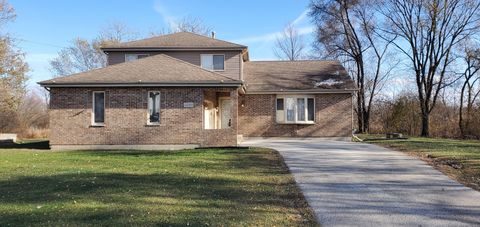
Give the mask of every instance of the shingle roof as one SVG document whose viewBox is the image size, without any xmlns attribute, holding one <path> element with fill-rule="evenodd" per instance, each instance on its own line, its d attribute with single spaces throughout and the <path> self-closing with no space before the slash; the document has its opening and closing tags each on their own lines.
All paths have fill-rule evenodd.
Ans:
<svg viewBox="0 0 480 227">
<path fill-rule="evenodd" d="M 351 90 L 356 89 L 355 84 L 339 61 L 309 61 L 255 61 L 245 62 L 244 69 L 244 75 L 247 92 L 291 91 L 296 91 L 300 90 L 305 91 L 334 90 Z"/>
<path fill-rule="evenodd" d="M 229 42 L 213 38 L 188 32 L 179 32 L 177 33 L 163 35 L 145 39 L 121 43 L 103 47 L 101 48 L 105 50 L 112 49 L 137 49 L 166 48 L 166 49 L 170 48 L 199 49 L 244 49 L 248 48 L 245 46 Z"/>
<path fill-rule="evenodd" d="M 200 67 L 163 54 L 160 54 L 133 61 L 113 65 L 89 71 L 39 82 L 43 86 L 52 86 L 73 85 L 77 86 L 86 85 L 113 85 L 117 86 L 126 85 L 144 86 L 153 85 L 173 85 L 192 84 L 216 86 L 229 86 L 240 85 L 241 81 L 231 79 L 218 73 L 206 70 Z"/>
</svg>

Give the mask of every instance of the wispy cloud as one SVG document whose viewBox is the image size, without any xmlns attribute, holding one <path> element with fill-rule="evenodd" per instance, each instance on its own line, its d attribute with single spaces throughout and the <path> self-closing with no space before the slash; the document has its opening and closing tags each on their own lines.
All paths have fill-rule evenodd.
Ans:
<svg viewBox="0 0 480 227">
<path fill-rule="evenodd" d="M 279 32 L 274 32 L 260 35 L 247 37 L 234 40 L 233 41 L 233 42 L 240 43 L 252 43 L 265 42 L 269 42 L 274 41 L 277 37 L 281 36 L 283 31 L 277 31 Z M 307 10 L 303 11 L 296 19 L 291 22 L 294 26 L 299 24 L 305 20 L 307 18 L 309 10 L 307 9 Z M 306 26 L 302 27 L 298 27 L 297 30 L 299 35 L 303 35 L 312 33 L 315 29 L 314 26 Z"/>
<path fill-rule="evenodd" d="M 305 20 L 306 17 L 307 19 L 308 14 L 310 11 L 311 10 L 307 9 L 304 11 L 294 20 L 292 22 L 293 25 L 296 25 L 300 23 Z"/>
<path fill-rule="evenodd" d="M 153 7 L 156 12 L 159 13 L 165 23 L 170 27 L 176 27 L 177 23 L 177 19 L 176 17 L 171 15 L 169 11 L 164 7 L 160 0 L 158 0 L 154 2 L 154 6 Z"/>
</svg>

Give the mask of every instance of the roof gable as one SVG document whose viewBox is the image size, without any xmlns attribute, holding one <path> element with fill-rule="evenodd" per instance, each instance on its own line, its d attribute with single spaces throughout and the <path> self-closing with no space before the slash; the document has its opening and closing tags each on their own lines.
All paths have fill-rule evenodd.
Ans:
<svg viewBox="0 0 480 227">
<path fill-rule="evenodd" d="M 179 32 L 165 35 L 157 36 L 149 38 L 116 44 L 103 47 L 101 48 L 105 50 L 116 49 L 152 49 L 156 48 L 161 49 L 169 49 L 171 48 L 180 49 L 245 49 L 248 47 L 242 45 L 229 42 L 205 36 L 189 32 Z"/>
<path fill-rule="evenodd" d="M 235 80 L 222 75 L 218 73 L 206 70 L 200 67 L 178 59 L 162 54 L 152 56 L 133 61 L 113 65 L 85 72 L 74 74 L 67 76 L 39 82 L 41 86 L 82 85 L 126 85 L 145 86 L 149 85 L 198 84 L 208 84 L 212 85 L 231 84 L 241 84 L 241 81 Z"/>
</svg>

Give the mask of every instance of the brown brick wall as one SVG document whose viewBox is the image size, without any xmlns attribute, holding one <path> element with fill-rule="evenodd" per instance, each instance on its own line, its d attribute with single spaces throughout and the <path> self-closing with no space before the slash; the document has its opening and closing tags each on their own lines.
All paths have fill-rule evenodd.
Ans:
<svg viewBox="0 0 480 227">
<path fill-rule="evenodd" d="M 281 137 L 285 136 L 304 137 L 347 137 L 351 136 L 352 124 L 352 98 L 351 94 L 317 94 L 315 97 L 315 105 L 316 111 L 315 120 L 315 124 L 311 125 L 281 124 L 276 123 L 276 95 L 247 95 L 239 97 L 239 105 L 245 105 L 239 107 L 239 128 L 238 132 L 245 137 Z"/>
<path fill-rule="evenodd" d="M 175 144 L 179 145 L 194 144 L 201 146 L 233 146 L 237 144 L 237 105 L 232 110 L 232 128 L 224 129 L 207 130 L 203 129 L 203 95 L 205 89 L 199 88 L 51 88 L 50 119 L 51 128 L 50 143 L 54 145 L 164 145 Z M 161 91 L 161 122 L 159 126 L 147 126 L 147 99 L 148 91 Z M 105 127 L 91 127 L 92 107 L 92 91 L 105 91 Z M 208 90 L 219 92 L 227 92 L 236 104 L 239 95 L 236 89 L 208 88 Z M 194 102 L 194 108 L 183 108 L 183 102 Z"/>
</svg>

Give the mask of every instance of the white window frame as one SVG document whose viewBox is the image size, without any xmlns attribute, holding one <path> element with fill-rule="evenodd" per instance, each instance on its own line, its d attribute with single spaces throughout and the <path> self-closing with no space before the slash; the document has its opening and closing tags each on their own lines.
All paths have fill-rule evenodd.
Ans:
<svg viewBox="0 0 480 227">
<path fill-rule="evenodd" d="M 210 71 L 214 71 L 221 72 L 226 70 L 226 65 L 225 54 L 200 54 L 200 67 L 202 67 L 202 68 Z M 213 67 L 214 67 L 213 58 L 214 55 L 223 56 L 223 69 L 219 69 L 215 70 Z M 212 60 L 212 69 L 203 68 L 202 59 L 203 56 L 211 56 Z"/>
<path fill-rule="evenodd" d="M 276 122 L 280 124 L 315 124 L 316 116 L 316 103 L 315 96 L 307 95 L 277 95 L 275 101 L 275 112 L 277 115 L 277 99 L 283 99 L 283 121 L 280 121 L 276 114 Z M 287 98 L 291 98 L 294 99 L 295 103 L 294 112 L 294 121 L 288 121 L 287 118 L 287 107 L 286 102 Z M 305 116 L 304 121 L 299 121 L 298 118 L 298 110 L 297 99 L 300 99 L 298 98 L 304 99 L 304 110 Z M 309 97 L 313 99 L 313 110 L 314 112 L 313 117 L 314 117 L 313 121 L 309 120 L 308 119 L 308 101 Z"/>
<path fill-rule="evenodd" d="M 91 125 L 94 126 L 105 126 L 106 116 L 106 104 L 105 106 L 106 100 L 106 95 L 105 91 L 93 91 L 92 94 L 92 98 L 91 121 Z M 104 122 L 95 122 L 95 94 L 97 93 L 103 93 L 104 96 L 103 105 L 104 118 Z"/>
<path fill-rule="evenodd" d="M 149 54 L 139 53 L 131 54 L 133 53 L 128 53 L 124 55 L 124 61 L 126 62 L 130 62 L 126 60 L 129 58 L 126 56 L 137 56 L 135 57 L 137 61 L 139 59 L 138 56 L 143 56 L 148 57 L 151 55 Z M 131 60 L 129 61 L 133 61 L 135 60 Z"/>
<path fill-rule="evenodd" d="M 147 92 L 147 125 L 160 125 L 162 121 L 161 120 L 161 91 L 157 90 L 151 90 Z M 157 122 L 150 122 L 150 112 L 149 114 L 150 106 L 149 101 L 150 97 L 150 93 L 154 93 L 152 92 L 158 92 L 159 94 L 159 107 L 158 105 L 159 113 L 159 121 Z"/>
</svg>

